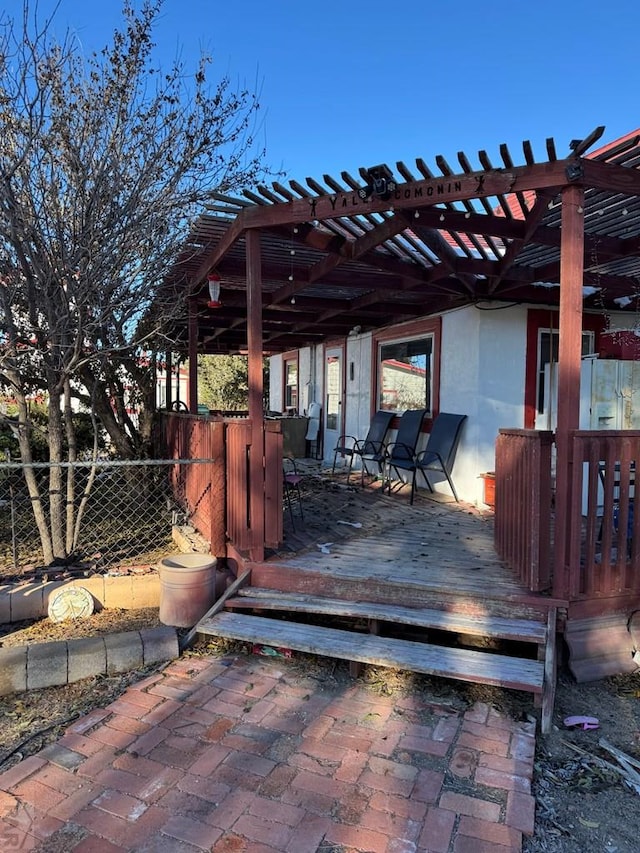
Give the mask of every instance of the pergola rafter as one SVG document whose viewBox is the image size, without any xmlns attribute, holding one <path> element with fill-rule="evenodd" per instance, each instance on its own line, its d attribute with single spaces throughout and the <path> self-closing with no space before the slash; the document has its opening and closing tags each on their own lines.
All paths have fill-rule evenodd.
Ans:
<svg viewBox="0 0 640 853">
<path fill-rule="evenodd" d="M 238 199 L 221 193 L 193 225 L 183 252 L 167 274 L 166 287 L 188 287 L 197 317 L 198 352 L 245 352 L 248 344 L 246 243 L 251 232 L 260 234 L 261 306 L 266 351 L 275 352 L 338 336 L 358 324 L 363 331 L 491 298 L 537 305 L 559 303 L 559 291 L 539 284 L 560 283 L 561 193 L 567 185 L 584 188 L 584 283 L 599 288 L 599 307 L 616 308 L 614 300 L 637 294 L 640 271 L 640 135 L 636 133 L 594 153 L 588 153 L 604 132 L 602 127 L 567 145 L 568 156 L 559 159 L 553 138 L 545 141 L 546 161 L 536 161 L 530 141 L 523 141 L 521 165 L 506 145 L 500 145 L 498 167 L 484 149 L 477 153 L 477 167 L 464 152 L 458 152 L 456 168 L 439 154 L 432 169 L 419 157 L 413 169 L 398 161 L 395 166 L 361 167 L 356 177 L 344 170 L 337 179 L 325 173 L 320 181 L 308 176 L 304 184 L 294 180 L 245 190 Z M 208 309 L 207 274 L 215 270 L 221 277 L 221 309 Z M 175 348 L 187 350 L 187 322 L 175 326 Z M 390 192 L 377 192 L 371 176 L 380 173 L 390 182 Z"/>
</svg>

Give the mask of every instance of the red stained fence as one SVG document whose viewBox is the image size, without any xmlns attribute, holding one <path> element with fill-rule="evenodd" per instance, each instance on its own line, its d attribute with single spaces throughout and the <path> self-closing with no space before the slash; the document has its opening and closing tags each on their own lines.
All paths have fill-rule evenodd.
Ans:
<svg viewBox="0 0 640 853">
<path fill-rule="evenodd" d="M 190 523 L 211 543 L 211 554 L 221 557 L 226 556 L 225 515 L 225 457 L 224 422 L 173 413 L 162 413 L 162 446 L 158 452 L 166 458 L 200 460 L 196 465 L 176 465 L 172 472 L 173 491 L 184 500 Z"/>
<path fill-rule="evenodd" d="M 208 460 L 202 464 L 190 466 L 177 466 L 173 476 L 185 479 L 175 483 L 176 491 L 185 495 L 191 523 L 211 542 L 211 554 L 225 557 L 227 540 L 239 551 L 280 545 L 283 534 L 282 499 L 282 435 L 279 421 L 265 421 L 258 445 L 254 451 L 252 440 L 252 423 L 247 419 L 227 420 L 168 413 L 163 415 L 164 453 L 171 458 Z M 264 473 L 263 483 L 250 483 L 250 459 L 253 452 L 259 453 Z M 264 513 L 264 524 L 256 524 L 251 515 L 257 511 Z"/>
<path fill-rule="evenodd" d="M 239 552 L 264 546 L 276 547 L 281 543 L 283 534 L 282 499 L 282 437 L 279 421 L 264 421 L 259 445 L 255 450 L 252 443 L 252 422 L 247 419 L 226 422 L 227 498 L 227 529 L 229 540 Z M 260 453 L 264 468 L 264 483 L 252 483 L 250 476 L 251 455 L 255 452 Z M 252 507 L 264 513 L 264 526 L 254 523 Z"/>
<path fill-rule="evenodd" d="M 496 443 L 495 520 L 495 542 L 498 553 L 530 590 L 536 592 L 549 589 L 551 582 L 551 538 L 550 534 L 552 489 L 551 484 L 552 432 L 515 429 L 501 429 Z"/>
</svg>

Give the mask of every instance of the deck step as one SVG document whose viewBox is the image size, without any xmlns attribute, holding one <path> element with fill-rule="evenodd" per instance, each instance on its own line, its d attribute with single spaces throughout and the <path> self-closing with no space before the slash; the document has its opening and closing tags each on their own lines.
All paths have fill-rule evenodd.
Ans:
<svg viewBox="0 0 640 853">
<path fill-rule="evenodd" d="M 425 674 L 542 694 L 544 682 L 544 663 L 540 661 L 506 656 L 489 652 L 445 647 L 330 628 L 306 625 L 251 615 L 223 611 L 200 621 L 197 633 L 276 647 L 284 647 L 308 653 L 380 666 L 395 667 Z"/>
<path fill-rule="evenodd" d="M 448 611 L 390 605 L 361 601 L 351 601 L 252 587 L 246 587 L 238 591 L 238 596 L 226 602 L 226 608 L 282 611 L 370 619 L 455 633 L 532 643 L 543 644 L 546 638 L 546 620 L 511 619 L 494 616 L 471 616 Z"/>
</svg>

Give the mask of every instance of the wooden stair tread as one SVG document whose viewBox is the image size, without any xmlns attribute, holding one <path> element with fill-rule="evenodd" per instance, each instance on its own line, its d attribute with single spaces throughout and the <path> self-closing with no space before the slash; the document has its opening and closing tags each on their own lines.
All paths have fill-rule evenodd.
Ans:
<svg viewBox="0 0 640 853">
<path fill-rule="evenodd" d="M 488 615 L 480 617 L 423 608 L 414 608 L 360 601 L 349 601 L 245 586 L 236 597 L 225 602 L 228 608 L 265 609 L 375 619 L 408 625 L 470 635 L 505 639 L 542 644 L 546 638 L 546 624 L 541 621 L 522 619 L 510 619 Z"/>
<path fill-rule="evenodd" d="M 210 618 L 205 618 L 198 624 L 198 633 L 279 647 L 285 647 L 308 653 L 383 666 L 396 667 L 426 674 L 520 690 L 539 694 L 543 692 L 544 674 L 544 662 L 479 651 L 438 646 L 330 628 L 306 625 L 250 615 L 222 611 Z"/>
</svg>

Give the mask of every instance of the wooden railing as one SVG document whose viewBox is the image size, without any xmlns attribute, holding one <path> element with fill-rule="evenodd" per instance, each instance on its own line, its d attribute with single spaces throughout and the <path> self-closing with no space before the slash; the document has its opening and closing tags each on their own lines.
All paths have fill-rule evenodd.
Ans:
<svg viewBox="0 0 640 853">
<path fill-rule="evenodd" d="M 265 421 L 256 452 L 264 464 L 264 484 L 250 482 L 250 455 L 254 452 L 251 421 L 247 419 L 228 420 L 184 414 L 163 413 L 157 448 L 158 455 L 166 458 L 211 460 L 204 464 L 177 466 L 173 476 L 181 479 L 175 483 L 177 493 L 184 494 L 191 522 L 202 535 L 211 542 L 211 553 L 217 556 L 227 556 L 227 541 L 239 552 L 265 547 L 275 547 L 281 543 L 283 534 L 282 495 L 282 436 L 279 421 Z M 252 514 L 252 507 L 264 515 L 264 524 L 256 524 Z"/>
<path fill-rule="evenodd" d="M 495 544 L 499 555 L 532 591 L 549 591 L 556 597 L 576 602 L 607 598 L 617 600 L 640 595 L 640 513 L 635 511 L 635 475 L 640 462 L 640 431 L 572 431 L 569 435 L 567 464 L 569 469 L 569 500 L 566 508 L 552 504 L 553 433 L 528 430 L 502 429 L 496 443 L 496 479 Z M 566 533 L 553 546 L 553 527 Z"/>
<path fill-rule="evenodd" d="M 158 455 L 173 459 L 194 460 L 208 460 L 191 465 L 187 464 L 176 465 L 172 473 L 174 489 L 184 500 L 189 514 L 189 521 L 210 543 L 211 553 L 217 556 L 226 556 L 225 517 L 225 474 L 224 423 L 220 421 L 173 413 L 163 413 L 161 420 L 161 433 L 158 444 Z"/>
<path fill-rule="evenodd" d="M 634 511 L 635 476 L 640 459 L 640 431 L 575 431 L 570 434 L 571 474 L 571 510 L 569 523 L 565 571 L 570 599 L 575 600 L 625 595 L 640 593 L 640 513 Z"/>
<path fill-rule="evenodd" d="M 275 547 L 281 543 L 283 534 L 282 493 L 282 436 L 279 421 L 267 421 L 263 422 L 262 439 L 258 447 L 254 449 L 252 443 L 252 422 L 245 419 L 226 423 L 227 497 L 227 529 L 229 540 L 238 551 L 247 551 L 254 548 Z M 257 451 L 264 461 L 264 484 L 250 482 L 250 455 Z M 254 523 L 252 516 L 252 507 L 259 507 L 264 514 L 264 525 Z"/>
<path fill-rule="evenodd" d="M 551 517 L 552 495 L 551 465 L 552 432 L 516 429 L 501 429 L 496 443 L 495 520 L 495 542 L 498 553 L 530 590 L 536 592 L 551 589 Z"/>
</svg>

